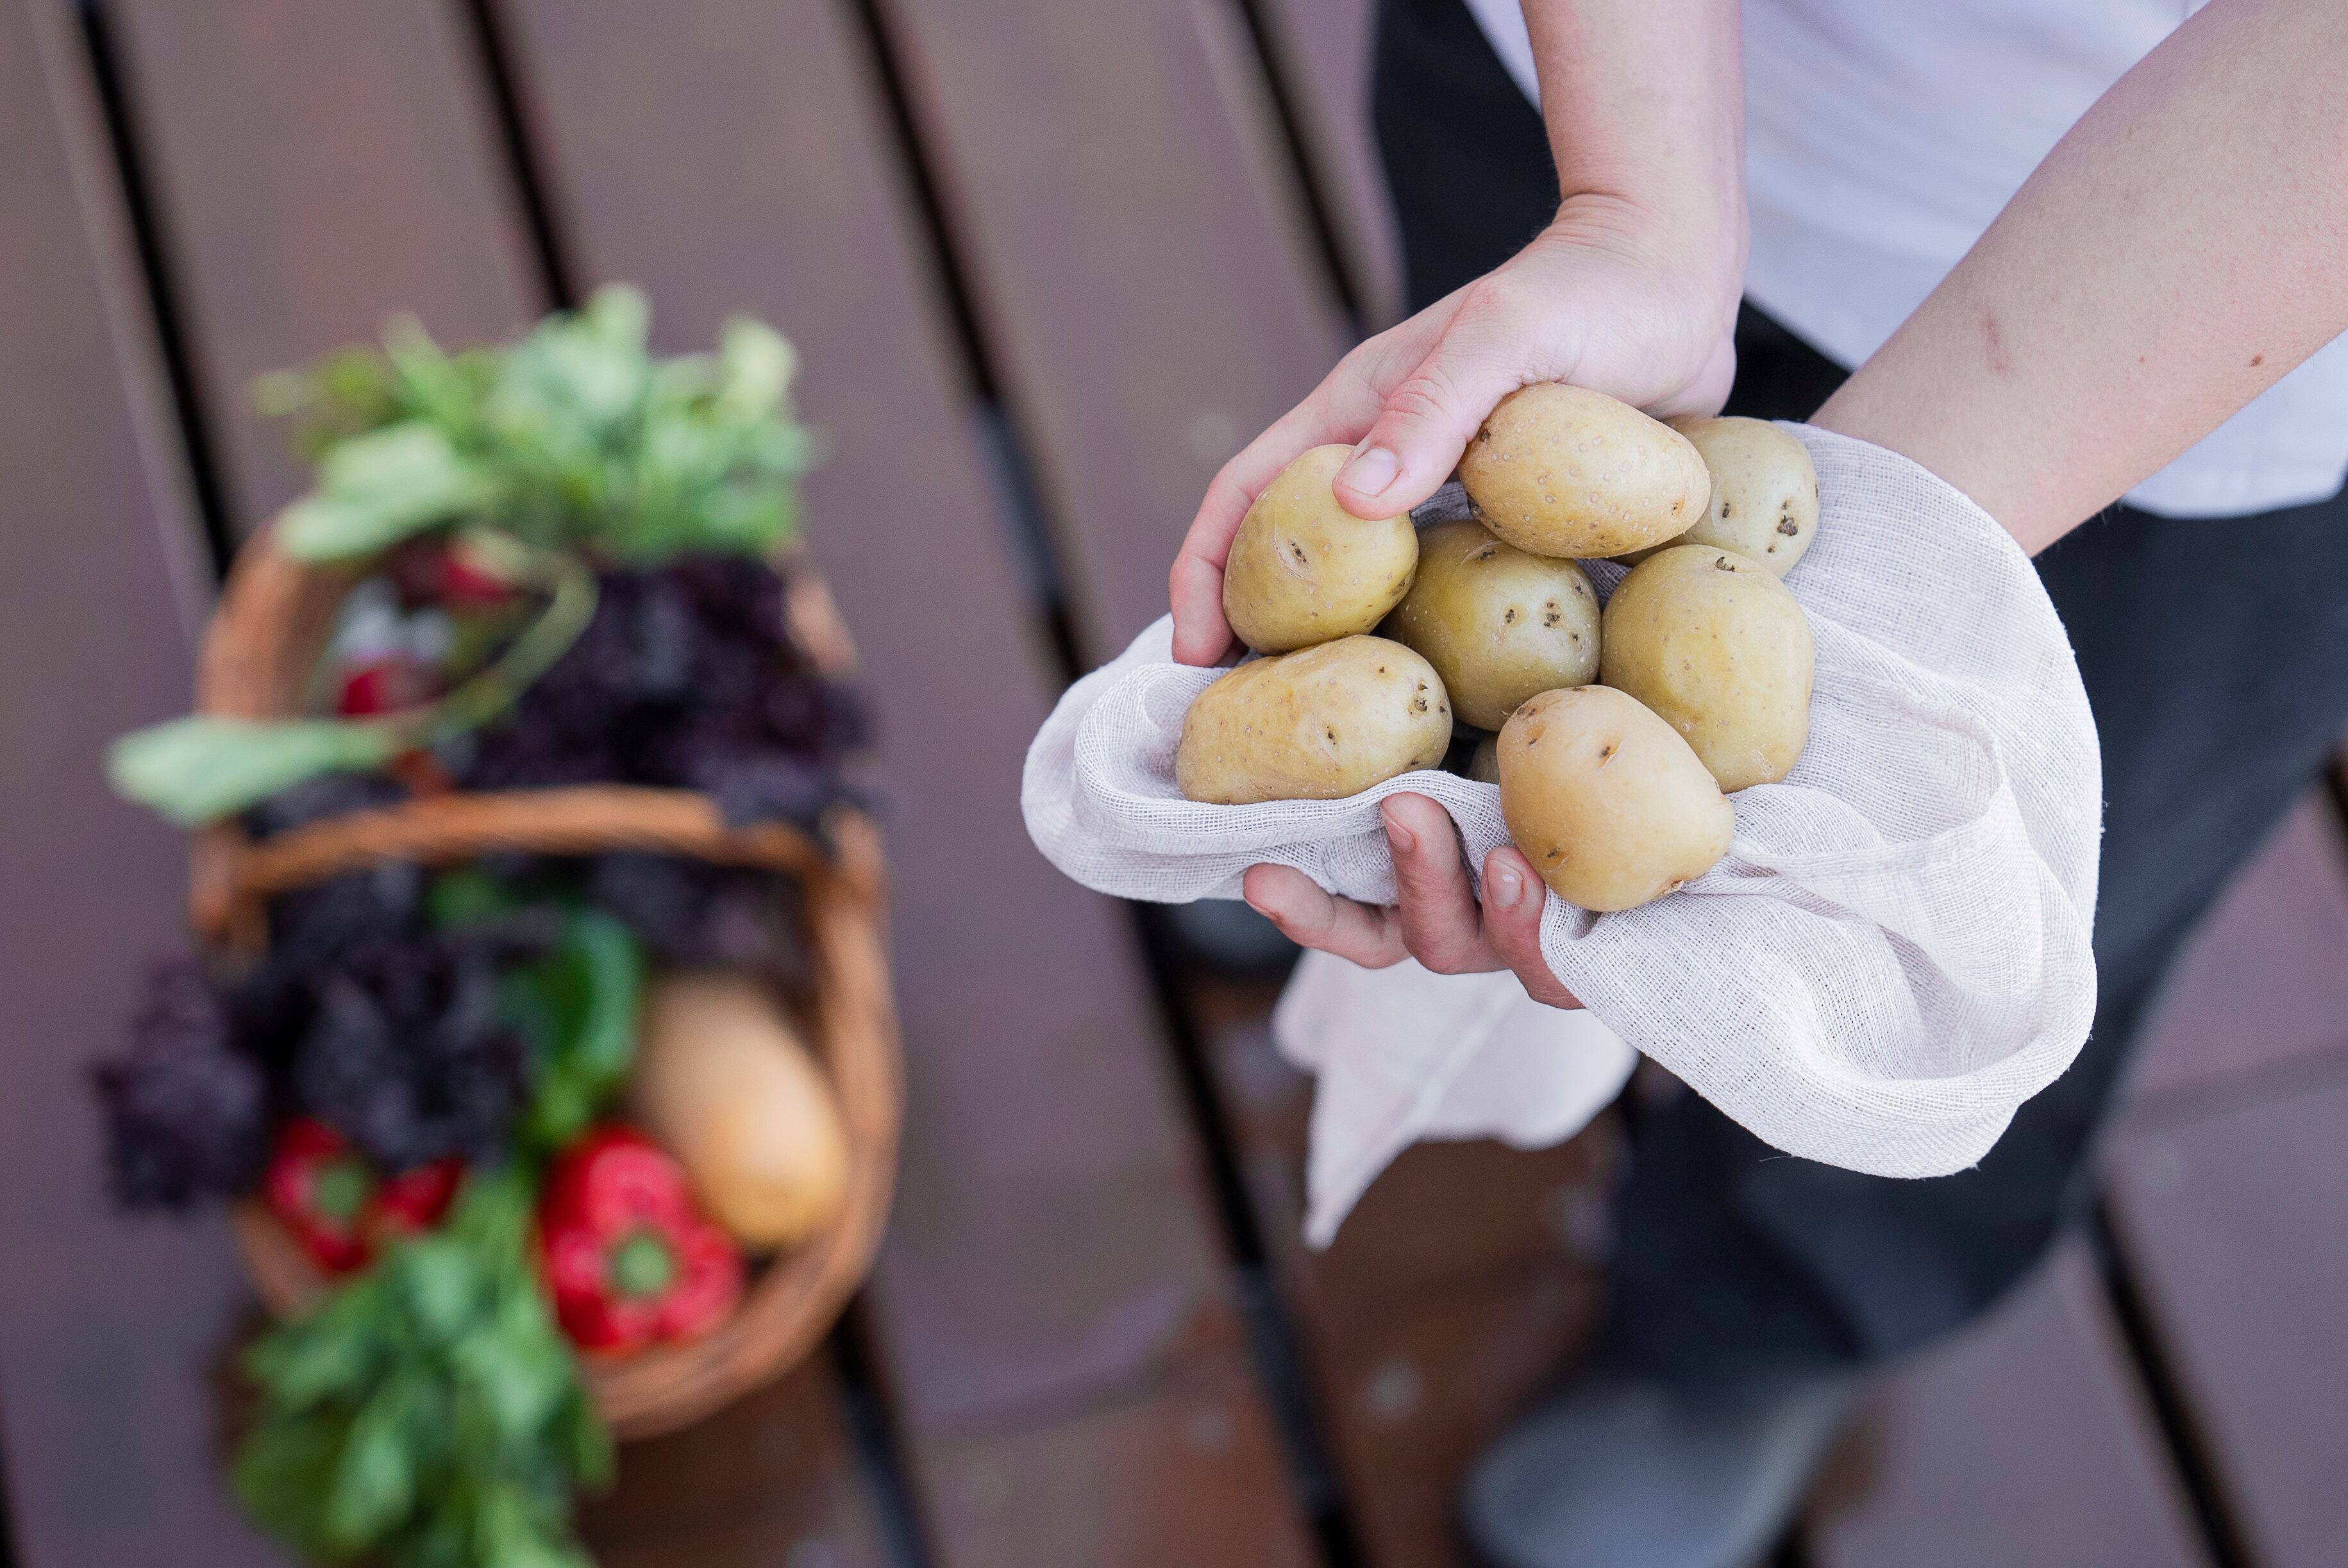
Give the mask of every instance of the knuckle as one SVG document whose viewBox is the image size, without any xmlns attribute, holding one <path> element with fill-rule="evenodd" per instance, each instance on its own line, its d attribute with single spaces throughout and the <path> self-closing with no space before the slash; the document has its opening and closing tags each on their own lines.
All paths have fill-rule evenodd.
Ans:
<svg viewBox="0 0 2348 1568">
<path fill-rule="evenodd" d="M 1456 378 L 1443 364 L 1431 360 L 1418 367 L 1397 386 L 1386 400 L 1386 414 L 1412 423 L 1439 417 L 1457 404 L 1458 389 Z"/>
<path fill-rule="evenodd" d="M 1453 322 L 1481 323 L 1509 314 L 1515 307 L 1515 290 L 1501 274 L 1487 274 L 1470 284 L 1462 296 Z"/>
<path fill-rule="evenodd" d="M 1461 972 L 1461 957 L 1451 943 L 1434 938 L 1430 933 L 1420 931 L 1406 934 L 1405 946 L 1412 958 L 1430 972 L 1447 975 Z"/>
</svg>

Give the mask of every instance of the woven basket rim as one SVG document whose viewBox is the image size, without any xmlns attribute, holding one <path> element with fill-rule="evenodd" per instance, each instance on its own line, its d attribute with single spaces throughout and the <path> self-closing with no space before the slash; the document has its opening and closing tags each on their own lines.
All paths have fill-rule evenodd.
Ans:
<svg viewBox="0 0 2348 1568">
<path fill-rule="evenodd" d="M 447 793 L 324 819 L 253 844 L 233 821 L 203 829 L 191 845 L 191 913 L 199 934 L 215 943 L 257 951 L 268 898 L 352 868 L 389 860 L 439 865 L 499 848 L 566 855 L 633 847 L 775 870 L 801 878 L 816 979 L 811 1012 L 797 1020 L 825 1067 L 846 1132 L 850 1170 L 840 1213 L 825 1231 L 770 1262 L 728 1321 L 695 1340 L 651 1348 L 623 1358 L 581 1358 L 598 1406 L 619 1437 L 644 1437 L 687 1425 L 786 1370 L 822 1338 L 870 1270 L 889 1213 L 902 1115 L 902 1060 L 885 948 L 885 865 L 878 830 L 862 813 L 840 807 L 825 818 L 825 844 L 783 823 L 730 826 L 708 797 L 688 790 L 597 784 L 556 789 Z M 196 703 L 199 712 L 263 717 L 283 712 L 292 668 L 314 661 L 324 627 L 355 574 L 294 562 L 276 550 L 265 527 L 241 548 L 203 642 Z M 232 1205 L 233 1234 L 264 1304 L 281 1318 L 304 1311 L 330 1284 L 263 1204 L 250 1197 Z M 792 630 L 827 673 L 845 673 L 854 654 L 819 577 L 795 560 L 786 606 Z"/>
</svg>

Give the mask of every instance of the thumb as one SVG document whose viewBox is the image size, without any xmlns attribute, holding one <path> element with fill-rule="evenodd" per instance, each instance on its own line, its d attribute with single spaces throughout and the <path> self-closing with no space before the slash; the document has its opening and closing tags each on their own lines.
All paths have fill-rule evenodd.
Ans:
<svg viewBox="0 0 2348 1568">
<path fill-rule="evenodd" d="M 1380 413 L 1334 483 L 1336 498 L 1346 510 L 1365 519 L 1395 516 L 1425 502 L 1451 476 L 1471 437 L 1498 402 L 1524 384 L 1520 357 L 1509 352 L 1509 338 L 1469 302 L 1424 358 L 1385 394 Z"/>
</svg>

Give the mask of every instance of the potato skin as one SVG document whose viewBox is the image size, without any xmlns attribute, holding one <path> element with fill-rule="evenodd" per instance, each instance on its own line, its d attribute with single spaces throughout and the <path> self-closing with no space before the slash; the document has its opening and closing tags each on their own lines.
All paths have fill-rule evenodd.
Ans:
<svg viewBox="0 0 2348 1568">
<path fill-rule="evenodd" d="M 1684 416 L 1668 422 L 1696 447 L 1712 477 L 1709 504 L 1702 518 L 1671 543 L 1712 546 L 1735 551 L 1781 579 L 1803 556 L 1816 535 L 1819 512 L 1818 483 L 1814 465 L 1800 439 L 1773 424 L 1751 418 Z M 1632 565 L 1653 553 L 1652 549 L 1623 558 Z"/>
<path fill-rule="evenodd" d="M 1186 715 L 1174 760 L 1177 785 L 1189 801 L 1232 804 L 1286 799 L 1333 799 L 1349 796 L 1406 772 L 1440 764 L 1452 733 L 1451 708 L 1438 674 L 1423 658 L 1400 644 L 1377 637 L 1357 635 L 1280 656 L 1242 663 L 1200 692 Z"/>
<path fill-rule="evenodd" d="M 1652 901 L 1704 874 L 1725 854 L 1735 831 L 1735 810 L 1678 732 L 1635 700 L 1605 686 L 1542 692 L 1519 707 L 1498 738 L 1500 806 L 1511 836 L 1550 888 L 1567 902 L 1592 911 L 1622 911 Z"/>
<path fill-rule="evenodd" d="M 1601 623 L 1598 600 L 1586 574 L 1575 562 L 1536 556 L 1495 538 L 1471 519 L 1439 523 L 1421 532 L 1417 571 L 1408 592 L 1380 630 L 1423 655 L 1441 675 L 1459 720 L 1478 728 L 1496 731 L 1520 702 L 1539 692 L 1589 683 L 1598 669 Z"/>
<path fill-rule="evenodd" d="M 1644 703 L 1684 736 L 1725 792 L 1781 780 L 1791 771 L 1807 742 L 1815 659 L 1811 631 L 1791 591 L 1764 569 L 1742 556 L 1713 547 L 1673 545 L 1634 568 L 1617 587 L 1604 611 L 1600 680 Z"/>
<path fill-rule="evenodd" d="M 1586 389 L 1548 382 L 1521 388 L 1498 403 L 1472 438 L 1460 463 L 1460 477 L 1486 528 L 1501 539 L 1530 553 L 1557 558 L 1608 558 L 1658 544 L 1684 531 L 1704 512 L 1712 482 L 1697 450 L 1682 435 L 1626 404 Z"/>
<path fill-rule="evenodd" d="M 1497 735 L 1488 734 L 1480 739 L 1471 753 L 1467 765 L 1466 775 L 1470 780 L 1497 785 L 1499 781 Z"/>
<path fill-rule="evenodd" d="M 1345 511 L 1334 498 L 1332 482 L 1352 450 L 1342 444 L 1310 448 L 1283 469 L 1249 507 L 1223 569 L 1223 606 L 1227 620 L 1239 639 L 1259 653 L 1277 653 L 1371 631 L 1408 589 L 1419 552 L 1408 515 L 1366 522 Z"/>
</svg>

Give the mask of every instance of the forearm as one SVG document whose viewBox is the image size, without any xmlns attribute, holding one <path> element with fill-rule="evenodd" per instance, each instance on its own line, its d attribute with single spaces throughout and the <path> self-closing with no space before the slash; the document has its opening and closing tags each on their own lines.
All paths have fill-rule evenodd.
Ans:
<svg viewBox="0 0 2348 1568">
<path fill-rule="evenodd" d="M 1741 287 L 1747 240 L 1744 184 L 1743 71 L 1739 0 L 1523 0 L 1550 146 L 1566 201 L 1617 204 L 1638 215 L 1642 233 L 1664 234 L 1687 255 L 1702 257 L 1724 284 L 1730 310 Z"/>
<path fill-rule="evenodd" d="M 2339 97 L 2348 76 L 2348 8 L 2332 0 L 2216 0 L 2140 63 L 2069 132 L 1970 253 L 1889 342 L 1818 411 L 1816 423 L 1902 452 L 1970 495 L 2034 554 L 2164 466 L 2348 325 L 2348 119 Z"/>
</svg>

